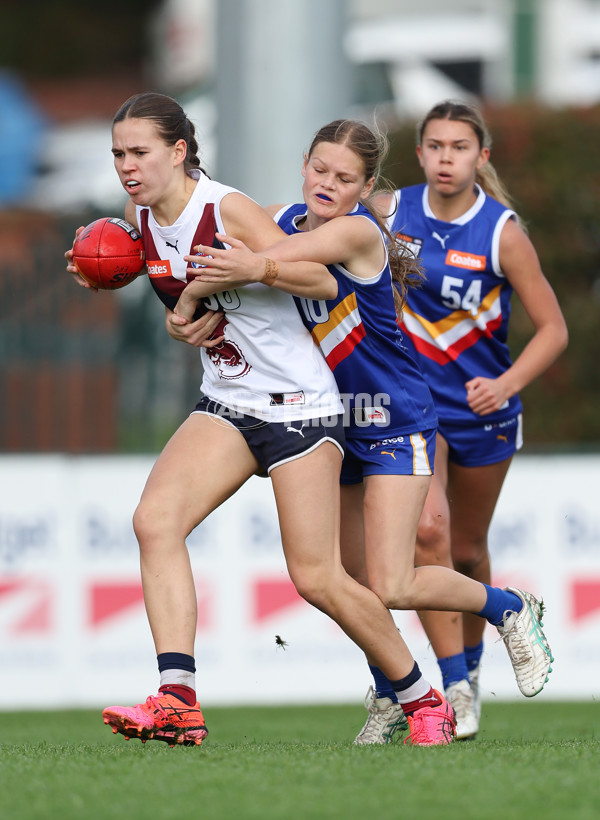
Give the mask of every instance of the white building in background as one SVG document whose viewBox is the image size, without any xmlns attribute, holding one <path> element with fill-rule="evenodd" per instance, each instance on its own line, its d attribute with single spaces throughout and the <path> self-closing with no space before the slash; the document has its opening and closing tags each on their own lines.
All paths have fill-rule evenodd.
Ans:
<svg viewBox="0 0 600 820">
<path fill-rule="evenodd" d="M 346 28 L 340 34 L 348 61 L 355 67 L 355 90 L 360 102 L 377 104 L 392 101 L 399 115 L 420 115 L 432 102 L 446 96 L 473 97 L 504 101 L 523 96 L 551 105 L 589 105 L 600 101 L 600 0 L 418 0 L 340 0 L 345 10 Z M 167 0 L 155 18 L 152 62 L 156 78 L 175 91 L 210 83 L 215 74 L 217 54 L 215 27 L 223 0 Z M 241 14 L 245 8 L 253 14 L 256 30 L 263 28 L 271 39 L 281 39 L 281 32 L 275 30 L 276 20 L 269 18 L 269 0 L 234 0 Z M 294 15 L 294 5 L 288 0 L 277 0 L 277 10 L 288 7 Z M 311 38 L 306 41 L 307 55 L 311 50 Z M 328 7 L 339 0 L 325 0 Z"/>
<path fill-rule="evenodd" d="M 538 36 L 540 45 L 536 79 L 536 95 L 542 103 L 553 105 L 592 105 L 600 102 L 600 0 L 544 0 L 543 11 L 540 15 Z"/>
<path fill-rule="evenodd" d="M 312 131 L 329 118 L 351 115 L 369 117 L 371 110 L 401 118 L 419 118 L 438 100 L 450 97 L 503 103 L 521 98 L 552 106 L 591 105 L 600 102 L 600 0 L 418 0 L 248 0 L 166 0 L 152 21 L 148 62 L 151 85 L 177 97 L 196 124 L 203 161 L 209 172 L 266 203 L 295 195 L 298 181 L 292 174 Z M 46 138 L 44 166 L 49 169 L 30 196 L 30 204 L 53 211 L 78 211 L 87 205 L 107 211 L 122 208 L 123 195 L 114 174 L 106 139 L 109 122 L 83 122 L 51 128 Z M 85 167 L 75 166 L 73 148 L 85 137 Z M 266 167 L 273 187 L 264 187 Z M 78 183 L 86 177 L 85 189 Z"/>
<path fill-rule="evenodd" d="M 600 0 L 418 0 L 351 0 L 352 13 L 345 41 L 349 59 L 364 70 L 378 67 L 385 72 L 396 112 L 401 116 L 419 117 L 435 102 L 445 97 L 474 97 L 491 101 L 509 101 L 522 96 L 551 106 L 590 105 L 600 102 Z"/>
</svg>

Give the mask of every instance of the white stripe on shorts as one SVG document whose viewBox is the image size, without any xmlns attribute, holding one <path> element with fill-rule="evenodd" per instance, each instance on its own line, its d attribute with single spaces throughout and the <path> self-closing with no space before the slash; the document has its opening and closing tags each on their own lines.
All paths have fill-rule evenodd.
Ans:
<svg viewBox="0 0 600 820">
<path fill-rule="evenodd" d="M 426 447 L 426 442 L 421 433 L 410 434 L 410 440 L 413 450 L 413 475 L 433 475 L 427 454 Z"/>
<path fill-rule="evenodd" d="M 515 444 L 516 450 L 522 449 L 523 445 L 523 415 L 521 412 L 518 416 L 516 436 L 515 439 Z"/>
<path fill-rule="evenodd" d="M 315 450 L 322 444 L 328 441 L 334 444 L 339 450 L 343 459 L 344 455 L 344 450 L 340 443 L 333 438 L 325 436 L 319 440 L 307 449 L 301 452 L 285 458 L 279 461 L 274 463 L 268 468 L 267 472 L 268 476 L 274 468 L 303 457 L 311 453 Z"/>
</svg>

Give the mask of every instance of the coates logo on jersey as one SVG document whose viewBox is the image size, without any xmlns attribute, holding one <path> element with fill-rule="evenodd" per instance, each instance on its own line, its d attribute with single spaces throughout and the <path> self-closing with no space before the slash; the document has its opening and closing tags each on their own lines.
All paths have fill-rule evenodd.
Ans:
<svg viewBox="0 0 600 820">
<path fill-rule="evenodd" d="M 456 250 L 450 249 L 447 253 L 445 261 L 446 265 L 471 270 L 483 271 L 486 267 L 486 257 Z"/>
<path fill-rule="evenodd" d="M 171 266 L 169 260 L 162 260 L 152 261 L 148 260 L 146 263 L 148 274 L 150 278 L 155 278 L 171 277 Z"/>
</svg>

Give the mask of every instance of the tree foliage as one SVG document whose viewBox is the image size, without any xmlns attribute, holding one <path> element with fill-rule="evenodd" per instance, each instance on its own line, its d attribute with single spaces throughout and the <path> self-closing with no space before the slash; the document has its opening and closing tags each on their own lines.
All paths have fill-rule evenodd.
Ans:
<svg viewBox="0 0 600 820">
<path fill-rule="evenodd" d="M 113 73 L 139 67 L 147 52 L 147 22 L 150 12 L 159 5 L 159 0 L 103 0 L 99 3 L 88 0 L 3 0 L 0 12 L 0 65 L 9 66 L 26 79 L 39 77 L 70 78 L 74 75 L 93 75 L 106 72 Z"/>
</svg>

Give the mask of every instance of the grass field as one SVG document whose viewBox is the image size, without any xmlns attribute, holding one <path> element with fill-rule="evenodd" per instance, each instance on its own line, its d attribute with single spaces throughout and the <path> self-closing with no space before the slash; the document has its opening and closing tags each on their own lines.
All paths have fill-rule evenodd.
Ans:
<svg viewBox="0 0 600 820">
<path fill-rule="evenodd" d="M 412 748 L 399 744 L 383 747 L 353 748 L 351 741 L 364 719 L 365 711 L 359 706 L 209 709 L 207 720 L 211 733 L 201 748 L 170 748 L 164 743 L 131 741 L 113 735 L 96 711 L 0 712 L 0 816 L 3 820 L 45 818 L 68 820 L 195 818 L 255 820 L 336 818 L 370 820 L 377 818 L 491 820 L 588 819 L 600 817 L 600 704 L 522 701 L 485 704 L 479 739 L 436 748 Z"/>
</svg>

